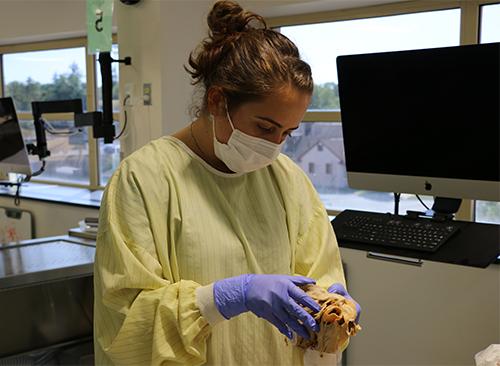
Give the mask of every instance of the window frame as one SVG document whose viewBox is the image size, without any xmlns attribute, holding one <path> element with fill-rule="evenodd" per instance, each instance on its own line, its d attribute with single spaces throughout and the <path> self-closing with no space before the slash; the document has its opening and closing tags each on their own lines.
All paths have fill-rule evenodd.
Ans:
<svg viewBox="0 0 500 366">
<path fill-rule="evenodd" d="M 0 45 L 0 96 L 4 96 L 3 55 L 7 54 L 37 51 L 46 51 L 82 47 L 85 49 L 86 80 L 86 87 L 87 107 L 89 111 L 95 111 L 97 103 L 96 96 L 96 56 L 88 54 L 87 41 L 87 37 L 71 38 L 29 43 Z M 99 150 L 98 141 L 94 138 L 92 128 L 86 126 L 89 138 L 88 145 L 89 157 L 89 184 L 84 184 L 65 181 L 53 180 L 44 180 L 42 174 L 40 178 L 31 178 L 32 182 L 39 183 L 81 188 L 86 188 L 92 191 L 97 190 L 104 189 L 104 185 L 100 185 L 99 172 Z M 48 114 L 43 117 L 49 121 L 64 119 L 73 120 L 73 116 L 69 113 L 65 114 Z M 18 118 L 21 120 L 33 120 L 32 113 L 23 112 L 18 112 Z M 113 119 L 119 121 L 120 119 L 120 112 L 113 112 Z M 117 35 L 113 34 L 113 43 L 117 43 Z"/>
<path fill-rule="evenodd" d="M 333 171 L 333 168 L 332 163 L 326 163 L 325 166 L 325 174 L 328 175 L 332 175 Z"/>
<path fill-rule="evenodd" d="M 460 45 L 475 44 L 480 43 L 480 22 L 481 6 L 500 3 L 500 0 L 446 0 L 424 1 L 413 0 L 413 1 L 377 5 L 328 11 L 308 13 L 296 15 L 266 18 L 267 25 L 279 31 L 281 27 L 299 25 L 316 24 L 320 23 L 363 19 L 396 15 L 412 14 L 422 12 L 456 9 L 460 9 Z M 321 111 L 315 110 L 306 112 L 302 123 L 322 122 L 327 123 L 341 123 L 340 111 Z M 458 220 L 475 221 L 475 200 L 463 199 L 461 207 L 456 216 Z M 328 214 L 332 216 L 339 214 L 340 210 L 327 210 Z"/>
</svg>

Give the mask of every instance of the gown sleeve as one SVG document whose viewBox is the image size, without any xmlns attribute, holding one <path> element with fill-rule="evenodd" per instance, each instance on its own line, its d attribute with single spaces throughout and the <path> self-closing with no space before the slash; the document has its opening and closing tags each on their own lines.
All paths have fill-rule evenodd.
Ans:
<svg viewBox="0 0 500 366">
<path fill-rule="evenodd" d="M 206 362 L 206 342 L 211 330 L 209 323 L 203 318 L 197 305 L 195 291 L 200 285 L 192 281 L 174 279 L 174 270 L 170 264 L 168 244 L 172 240 L 167 217 L 168 185 L 165 180 L 158 176 L 158 172 L 149 171 L 138 164 L 132 168 L 125 159 L 120 168 L 112 177 L 105 191 L 101 205 L 94 271 L 94 331 L 96 364 L 139 365 L 199 365 Z"/>
<path fill-rule="evenodd" d="M 300 221 L 295 253 L 295 274 L 310 277 L 316 280 L 318 285 L 327 288 L 334 283 L 342 283 L 345 287 L 345 282 L 344 273 L 337 240 L 327 213 L 325 208 L 314 187 L 305 174 L 301 178 L 301 201 L 298 212 Z"/>
<path fill-rule="evenodd" d="M 326 289 L 334 283 L 342 283 L 346 288 L 346 283 L 339 248 L 335 234 L 326 210 L 314 187 L 307 176 L 303 175 L 299 190 L 303 192 L 298 212 L 300 217 L 299 232 L 297 239 L 295 258 L 295 274 L 309 277 L 315 279 L 318 285 Z M 349 339 L 340 348 L 340 354 L 348 347 Z M 322 361 L 330 362 L 332 357 L 336 357 L 336 355 L 330 355 Z M 314 355 L 318 351 L 311 351 Z"/>
</svg>

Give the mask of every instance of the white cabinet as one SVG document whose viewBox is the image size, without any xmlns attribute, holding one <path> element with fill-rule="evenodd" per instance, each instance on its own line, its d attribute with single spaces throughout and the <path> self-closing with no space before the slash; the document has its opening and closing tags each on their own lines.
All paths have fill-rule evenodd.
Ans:
<svg viewBox="0 0 500 366">
<path fill-rule="evenodd" d="M 362 313 L 360 321 L 363 330 L 353 337 L 347 350 L 347 365 L 357 366 L 362 365 L 454 365 L 474 365 L 474 354 L 491 344 L 500 342 L 500 265 L 491 265 L 485 269 L 427 261 L 420 266 L 409 265 L 368 258 L 365 251 L 341 248 L 342 259 L 346 266 L 347 279 L 349 292 L 362 306 Z"/>
</svg>

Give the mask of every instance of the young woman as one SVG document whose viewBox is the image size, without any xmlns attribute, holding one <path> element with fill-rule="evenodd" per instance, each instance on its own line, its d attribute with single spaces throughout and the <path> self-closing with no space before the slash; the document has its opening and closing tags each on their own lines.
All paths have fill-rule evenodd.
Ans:
<svg viewBox="0 0 500 366">
<path fill-rule="evenodd" d="M 280 149 L 292 131 L 298 128 L 311 98 L 313 83 L 310 67 L 300 59 L 296 46 L 284 36 L 266 27 L 262 17 L 244 10 L 233 1 L 218 1 L 208 15 L 209 36 L 189 58 L 189 70 L 194 82 L 205 91 L 195 120 L 183 130 L 151 142 L 124 160 L 109 182 L 101 206 L 95 266 L 95 364 L 139 365 L 302 365 L 305 352 L 284 340 L 295 333 L 308 338 L 308 331 L 318 331 L 318 325 L 303 307 L 318 311 L 319 306 L 297 286 L 314 283 L 345 295 L 343 270 L 336 239 L 324 207 L 308 178 L 295 163 L 280 153 Z"/>
</svg>

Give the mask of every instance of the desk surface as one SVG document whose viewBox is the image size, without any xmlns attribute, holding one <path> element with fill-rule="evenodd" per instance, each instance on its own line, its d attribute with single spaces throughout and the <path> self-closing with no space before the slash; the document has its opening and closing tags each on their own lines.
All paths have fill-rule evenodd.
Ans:
<svg viewBox="0 0 500 366">
<path fill-rule="evenodd" d="M 339 241 L 339 246 L 348 248 L 412 258 L 476 267 L 484 268 L 495 262 L 500 252 L 500 225 L 477 223 L 462 221 L 454 221 L 461 225 L 461 230 L 434 253 L 421 252 L 413 250 L 388 247 L 378 245 L 368 244 L 346 241 Z M 342 212 L 332 222 L 334 229 L 338 225 L 342 225 L 343 221 Z"/>
<path fill-rule="evenodd" d="M 20 195 L 21 200 L 24 199 L 42 201 L 53 203 L 94 208 L 98 209 L 100 206 L 100 202 L 103 194 L 103 190 L 92 191 L 84 188 L 69 187 L 52 184 L 35 183 L 29 182 L 30 183 L 25 183 L 21 186 Z M 16 187 L 10 187 L 0 186 L 0 196 L 11 197 L 15 197 Z"/>
</svg>

